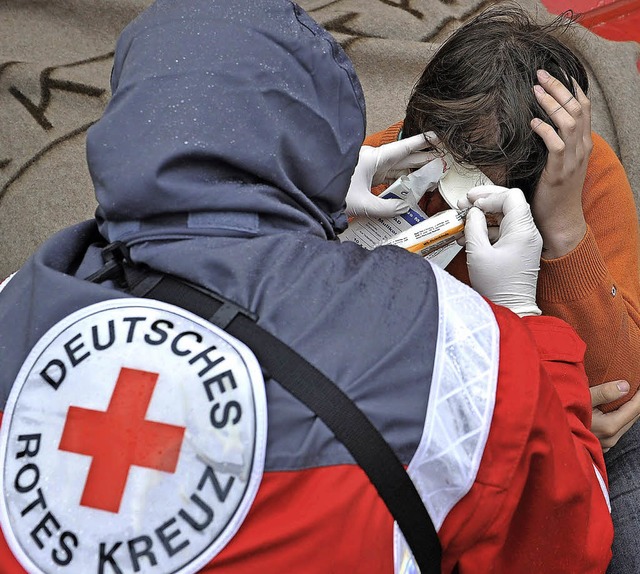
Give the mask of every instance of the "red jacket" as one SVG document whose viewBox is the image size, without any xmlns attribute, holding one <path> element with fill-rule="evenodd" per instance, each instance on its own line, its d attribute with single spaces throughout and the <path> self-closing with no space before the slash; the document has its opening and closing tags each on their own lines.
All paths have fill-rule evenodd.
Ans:
<svg viewBox="0 0 640 574">
<path fill-rule="evenodd" d="M 442 572 L 468 573 L 489 572 L 550 572 L 583 574 L 604 572 L 608 563 L 613 532 L 605 494 L 605 468 L 599 443 L 588 430 L 590 423 L 590 401 L 582 361 L 585 346 L 568 325 L 550 317 L 528 317 L 521 321 L 507 309 L 492 306 L 500 331 L 500 353 L 495 401 L 487 437 L 473 486 L 438 523 L 443 552 Z M 297 563 L 304 572 L 332 572 L 332 564 L 350 565 L 349 572 L 389 573 L 394 571 L 393 522 L 381 500 L 359 467 L 348 465 L 335 465 L 288 472 L 266 472 L 248 517 L 229 545 L 213 560 L 210 571 L 231 573 L 284 572 Z M 24 573 L 0 536 L 0 573 L 6 574 Z M 563 533 L 571 533 L 570 541 Z"/>
</svg>

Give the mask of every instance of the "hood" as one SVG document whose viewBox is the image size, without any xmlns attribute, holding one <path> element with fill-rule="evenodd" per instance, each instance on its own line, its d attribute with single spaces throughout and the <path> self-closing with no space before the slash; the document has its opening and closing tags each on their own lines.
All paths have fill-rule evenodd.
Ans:
<svg viewBox="0 0 640 574">
<path fill-rule="evenodd" d="M 129 245 L 149 240 L 212 236 L 248 237 L 290 230 L 308 232 L 332 239 L 346 224 L 344 201 L 365 129 L 363 94 L 351 62 L 333 38 L 296 5 L 284 0 L 158 0 L 123 31 L 117 43 L 111 80 L 112 97 L 101 119 L 87 132 L 87 159 L 99 206 L 96 215 L 101 233 L 108 241 L 122 240 Z"/>
</svg>

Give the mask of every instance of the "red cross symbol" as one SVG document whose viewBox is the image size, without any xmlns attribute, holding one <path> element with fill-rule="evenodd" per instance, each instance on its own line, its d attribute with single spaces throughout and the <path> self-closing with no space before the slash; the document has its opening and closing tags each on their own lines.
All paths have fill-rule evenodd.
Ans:
<svg viewBox="0 0 640 574">
<path fill-rule="evenodd" d="M 135 369 L 121 368 L 110 403 L 106 411 L 99 411 L 70 406 L 60 444 L 58 449 L 93 457 L 91 463 L 81 501 L 81 505 L 117 513 L 124 493 L 130 467 L 134 465 L 171 473 L 175 472 L 182 443 L 185 428 L 146 420 L 145 417 L 159 374 Z"/>
</svg>

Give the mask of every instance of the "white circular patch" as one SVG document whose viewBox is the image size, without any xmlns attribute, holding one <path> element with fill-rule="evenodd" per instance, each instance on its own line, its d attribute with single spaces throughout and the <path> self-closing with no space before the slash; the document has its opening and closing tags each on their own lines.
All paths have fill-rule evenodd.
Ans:
<svg viewBox="0 0 640 574">
<path fill-rule="evenodd" d="M 88 572 L 193 573 L 208 563 L 235 536 L 255 497 L 263 474 L 266 443 L 266 402 L 262 372 L 252 352 L 234 337 L 188 311 L 157 301 L 128 298 L 107 301 L 84 308 L 61 321 L 42 337 L 26 360 L 13 387 L 2 423 L 0 455 L 3 470 L 0 519 L 4 533 L 15 556 L 29 572 L 84 574 Z"/>
</svg>

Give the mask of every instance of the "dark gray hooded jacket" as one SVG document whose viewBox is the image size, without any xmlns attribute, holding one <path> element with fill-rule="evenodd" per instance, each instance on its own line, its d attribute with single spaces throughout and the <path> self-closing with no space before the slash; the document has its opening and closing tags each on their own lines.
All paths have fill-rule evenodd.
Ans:
<svg viewBox="0 0 640 574">
<path fill-rule="evenodd" d="M 422 426 L 428 394 L 437 328 L 438 305 L 433 273 L 427 263 L 394 247 L 368 252 L 353 244 L 339 244 L 334 235 L 345 226 L 344 201 L 365 128 L 363 92 L 351 64 L 337 43 L 302 11 L 284 2 L 191 0 L 189 4 L 160 0 L 124 30 L 117 45 L 112 75 L 112 98 L 102 117 L 87 133 L 87 158 L 99 205 L 95 219 L 59 232 L 34 255 L 0 295 L 1 398 L 3 405 L 20 365 L 39 337 L 62 317 L 93 302 L 122 296 L 122 292 L 82 280 L 101 266 L 100 248 L 107 242 L 123 241 L 130 247 L 132 259 L 215 290 L 258 314 L 260 324 L 283 340 L 333 379 L 373 418 L 406 463 L 410 459 L 420 435 L 404 430 Z M 268 450 L 267 469 L 352 460 L 321 423 L 276 385 L 269 385 L 270 435 L 281 446 Z"/>
</svg>

